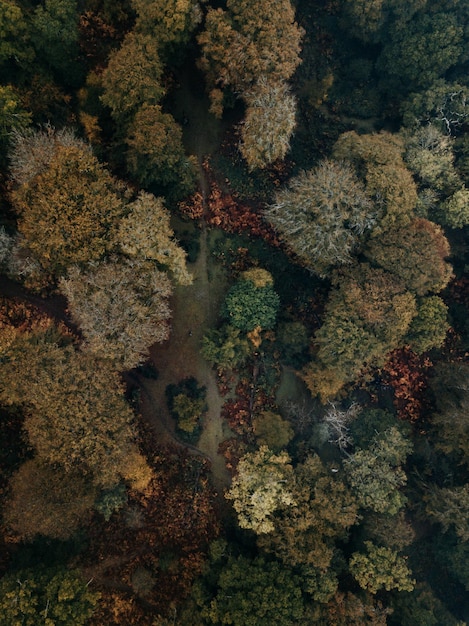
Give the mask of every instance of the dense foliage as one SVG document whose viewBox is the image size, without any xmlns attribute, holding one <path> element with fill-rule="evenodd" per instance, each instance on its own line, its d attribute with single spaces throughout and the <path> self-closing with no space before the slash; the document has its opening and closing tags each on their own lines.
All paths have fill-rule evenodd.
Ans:
<svg viewBox="0 0 469 626">
<path fill-rule="evenodd" d="M 0 625 L 129 626 L 271 626 L 462 626 L 469 622 L 469 362 L 469 252 L 469 6 L 467 0 L 115 0 L 4 1 L 0 10 Z"/>
</svg>

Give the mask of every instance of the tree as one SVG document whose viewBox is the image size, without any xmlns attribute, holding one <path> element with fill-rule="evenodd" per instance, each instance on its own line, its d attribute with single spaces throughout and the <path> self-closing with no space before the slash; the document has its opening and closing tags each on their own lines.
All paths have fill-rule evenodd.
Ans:
<svg viewBox="0 0 469 626">
<path fill-rule="evenodd" d="M 388 548 L 376 546 L 372 542 L 366 541 L 365 543 L 367 554 L 356 552 L 352 554 L 349 564 L 350 571 L 362 589 L 367 590 L 373 594 L 377 593 L 380 589 L 404 591 L 412 591 L 416 581 L 411 579 L 411 572 L 407 566 L 404 558 L 399 556 L 398 553 Z"/>
<path fill-rule="evenodd" d="M 0 371 L 0 400 L 6 405 L 24 406 L 27 410 L 24 426 L 29 442 L 36 451 L 38 461 L 51 465 L 58 464 L 67 472 L 80 472 L 99 487 L 108 488 L 125 479 L 132 486 L 135 481 L 141 486 L 135 463 L 145 472 L 148 467 L 143 457 L 136 451 L 134 421 L 134 415 L 124 398 L 121 380 L 109 362 L 78 352 L 71 346 L 60 347 L 53 332 L 49 330 L 16 335 L 8 341 L 2 341 L 2 367 Z M 152 474 L 147 474 L 147 483 Z"/>
<path fill-rule="evenodd" d="M 408 166 L 418 177 L 423 184 L 435 189 L 439 192 L 454 188 L 458 183 L 458 177 L 454 165 L 453 141 L 449 135 L 445 134 L 434 125 L 430 123 L 418 128 L 414 133 L 407 135 L 406 144 L 405 160 Z"/>
<path fill-rule="evenodd" d="M 350 131 L 341 135 L 334 146 L 332 155 L 334 159 L 347 161 L 353 166 L 359 178 L 364 183 L 367 194 L 375 203 L 375 208 L 378 209 L 377 222 L 373 230 L 375 234 L 388 227 L 392 228 L 397 224 L 405 224 L 409 222 L 417 202 L 417 191 L 415 183 L 403 160 L 404 146 L 403 139 L 396 134 L 392 134 L 387 132 L 359 135 L 354 131 Z"/>
<path fill-rule="evenodd" d="M 409 85 L 421 88 L 428 88 L 450 68 L 457 63 L 463 52 L 464 32 L 462 25 L 458 21 L 456 14 L 444 12 L 434 12 L 430 13 L 421 11 L 414 18 L 404 24 L 398 20 L 391 28 L 378 63 L 378 68 L 385 71 L 401 89 L 407 90 Z"/>
<path fill-rule="evenodd" d="M 0 31 L 2 35 L 0 46 L 0 64 L 13 59 L 21 64 L 30 62 L 34 56 L 33 51 L 29 43 L 28 29 L 28 25 L 21 7 L 17 2 L 10 0 L 3 0 L 0 4 Z"/>
<path fill-rule="evenodd" d="M 321 587 L 318 577 L 321 572 L 325 573 L 330 567 L 336 549 L 335 542 L 346 538 L 348 529 L 356 523 L 358 508 L 354 497 L 339 475 L 332 473 L 329 468 L 322 463 L 318 456 L 314 455 L 307 458 L 304 463 L 298 465 L 290 476 L 285 487 L 292 495 L 294 505 L 280 505 L 272 516 L 273 528 L 268 534 L 258 535 L 258 545 L 263 549 L 272 553 L 288 566 L 294 567 L 305 566 L 315 568 L 317 572 L 310 570 L 310 576 L 316 579 L 317 593 Z"/>
<path fill-rule="evenodd" d="M 164 205 L 164 200 L 145 192 L 140 192 L 137 198 L 127 206 L 128 214 L 120 220 L 116 236 L 116 243 L 125 254 L 134 259 L 155 261 L 160 267 L 170 271 L 176 282 L 181 285 L 188 285 L 192 283 L 192 277 L 187 269 L 186 262 L 187 255 L 174 238 L 174 232 L 170 224 L 170 214 Z"/>
<path fill-rule="evenodd" d="M 64 568 L 47 569 L 39 568 L 35 570 L 25 570 L 13 571 L 0 579 L 0 626 L 7 626 L 20 625 L 25 626 L 37 626 L 39 621 L 44 624 L 58 626 L 84 626 L 92 615 L 101 594 L 92 591 L 82 578 L 78 570 L 68 570 Z"/>
<path fill-rule="evenodd" d="M 416 218 L 405 227 L 390 229 L 385 232 L 378 238 L 373 238 L 369 243 L 365 251 L 366 256 L 373 262 L 378 264 L 383 268 L 398 277 L 409 291 L 421 296 L 429 292 L 437 293 L 445 288 L 452 276 L 452 267 L 446 260 L 450 253 L 449 244 L 441 228 L 434 223 L 423 218 Z"/>
<path fill-rule="evenodd" d="M 5 504 L 4 521 L 22 540 L 30 541 L 38 534 L 56 539 L 65 540 L 71 537 L 78 528 L 89 521 L 97 491 L 86 479 L 79 470 L 73 469 L 67 472 L 57 466 L 50 466 L 33 458 L 22 464 L 8 484 L 12 494 Z"/>
<path fill-rule="evenodd" d="M 223 110 L 221 90 L 230 87 L 233 91 L 241 94 L 247 91 L 263 76 L 269 85 L 288 80 L 300 62 L 299 54 L 302 31 L 294 21 L 294 10 L 289 0 L 264 0 L 260 2 L 227 0 L 226 10 L 209 8 L 206 17 L 204 29 L 197 39 L 203 51 L 199 63 L 206 75 L 211 90 L 212 112 L 220 116 Z"/>
<path fill-rule="evenodd" d="M 262 169 L 278 160 L 283 160 L 290 147 L 290 139 L 296 125 L 296 100 L 290 93 L 288 85 L 284 82 L 270 84 L 264 79 L 260 79 L 250 91 L 245 92 L 244 97 L 247 107 L 246 115 L 241 127 L 241 140 L 240 151 L 247 163 L 250 171 L 258 168 Z"/>
<path fill-rule="evenodd" d="M 332 382 L 336 379 L 340 389 L 340 381 L 344 382 L 353 380 L 365 364 L 382 364 L 386 354 L 398 344 L 407 331 L 416 311 L 414 297 L 404 289 L 402 283 L 387 272 L 361 263 L 335 276 L 333 289 L 329 296 L 322 325 L 315 335 L 315 341 L 318 346 L 317 358 L 320 364 L 316 370 L 310 368 L 306 372 L 305 378 L 313 393 L 317 394 L 314 379 L 329 376 Z"/>
<path fill-rule="evenodd" d="M 256 416 L 253 420 L 253 430 L 257 440 L 260 445 L 265 445 L 275 453 L 286 447 L 294 435 L 294 431 L 288 421 L 283 419 L 281 415 L 265 410 Z"/>
<path fill-rule="evenodd" d="M 404 462 L 412 447 L 411 442 L 401 434 L 396 427 L 392 427 L 387 431 L 378 437 L 368 449 L 358 449 L 346 459 L 345 464 L 348 480 L 360 506 L 371 509 L 376 512 L 391 515 L 395 515 L 406 502 L 406 498 L 399 489 L 406 484 L 407 479 L 404 471 L 401 466 Z"/>
<path fill-rule="evenodd" d="M 239 328 L 226 324 L 220 330 L 212 329 L 207 332 L 202 339 L 201 354 L 208 362 L 222 370 L 236 368 L 244 363 L 252 351 L 252 345 Z"/>
<path fill-rule="evenodd" d="M 134 119 L 130 124 L 126 140 L 128 148 L 127 155 L 127 163 L 130 174 L 142 185 L 146 186 L 154 184 L 172 187 L 178 187 L 181 196 L 187 195 L 193 190 L 195 174 L 194 162 L 185 155 L 182 140 L 182 130 L 171 115 L 163 112 L 159 105 L 145 104 L 136 113 Z"/>
<path fill-rule="evenodd" d="M 164 95 L 165 90 L 161 82 L 163 69 L 159 54 L 158 41 L 151 34 L 144 34 L 133 30 L 127 34 L 120 48 L 110 54 L 108 65 L 102 75 L 102 83 L 104 90 L 101 101 L 110 108 L 112 115 L 116 121 L 128 123 L 143 104 L 150 106 L 157 105 Z"/>
<path fill-rule="evenodd" d="M 253 273 L 246 273 L 241 275 L 239 280 L 232 286 L 225 298 L 222 313 L 232 326 L 246 332 L 252 331 L 258 328 L 265 330 L 273 328 L 275 324 L 279 305 L 279 297 L 273 287 L 273 280 L 270 274 L 265 270 L 256 270 L 262 274 L 261 282 L 256 284 L 257 278 L 253 278 Z"/>
<path fill-rule="evenodd" d="M 357 595 L 350 592 L 345 593 L 338 591 L 323 610 L 325 614 L 323 621 L 319 622 L 320 626 L 329 626 L 333 624 L 337 626 L 386 626 L 387 622 L 387 616 L 392 612 L 391 609 L 383 607 L 381 602 L 374 602 L 373 597 L 368 594 L 363 594 Z"/>
<path fill-rule="evenodd" d="M 424 128 L 428 125 L 437 126 L 444 134 L 457 135 L 469 118 L 469 87 L 455 82 L 450 83 L 442 79 L 437 79 L 428 89 L 419 91 L 410 95 L 408 99 L 402 104 L 403 121 L 405 126 L 411 128 L 420 124 Z"/>
<path fill-rule="evenodd" d="M 303 600 L 300 586 L 301 578 L 276 562 L 269 562 L 259 557 L 251 560 L 241 556 L 236 558 L 231 556 L 217 577 L 215 596 L 201 612 L 210 624 L 223 624 L 235 626 L 269 626 L 273 623 L 283 626 L 289 626 L 293 623 L 299 623 L 303 615 Z"/>
<path fill-rule="evenodd" d="M 429 296 L 421 299 L 418 303 L 417 312 L 411 323 L 405 339 L 416 354 L 421 354 L 433 348 L 438 348 L 442 346 L 445 340 L 449 327 L 447 313 L 448 315 L 448 307 L 439 296 Z"/>
<path fill-rule="evenodd" d="M 454 454 L 461 457 L 462 462 L 469 465 L 469 364 L 465 362 L 458 362 L 454 363 L 441 363 L 436 366 L 434 378 L 430 382 L 435 397 L 437 410 L 432 419 L 436 447 L 448 454 Z"/>
<path fill-rule="evenodd" d="M 464 186 L 453 193 L 442 205 L 442 222 L 452 228 L 462 228 L 465 226 L 469 225 L 469 190 Z"/>
<path fill-rule="evenodd" d="M 67 277 L 60 280 L 60 289 L 67 299 L 72 318 L 81 329 L 84 335 L 84 350 L 98 357 L 111 359 L 123 369 L 131 369 L 147 359 L 149 348 L 152 344 L 166 340 L 169 335 L 169 319 L 171 314 L 168 301 L 172 291 L 168 276 L 156 268 L 154 263 L 137 259 L 123 260 L 113 257 L 106 262 L 89 266 L 85 271 L 75 266 L 70 269 Z"/>
<path fill-rule="evenodd" d="M 155 1 L 143 0 L 132 0 L 132 6 L 137 15 L 135 30 L 153 37 L 158 44 L 160 50 L 165 58 L 178 52 L 180 48 L 187 44 L 192 33 L 202 19 L 202 14 L 198 0 L 159 0 Z"/>
<path fill-rule="evenodd" d="M 78 44 L 79 32 L 78 28 L 79 22 L 78 6 L 76 0 L 45 0 L 44 5 L 37 6 L 32 17 L 32 33 L 31 38 L 40 59 L 44 59 L 52 69 L 60 72 L 61 80 L 69 82 L 78 69 L 76 63 L 79 51 Z"/>
<path fill-rule="evenodd" d="M 456 534 L 462 542 L 469 542 L 469 482 L 461 486 L 442 488 L 432 485 L 428 494 L 425 498 L 426 502 L 425 510 L 431 520 L 440 524 L 443 528 L 443 532 L 447 532 L 450 528 L 454 528 Z"/>
<path fill-rule="evenodd" d="M 380 31 L 385 21 L 384 5 L 386 4 L 385 0 L 346 0 L 344 4 L 345 19 L 343 21 L 343 26 L 355 36 L 367 43 L 371 42 L 373 43 L 380 39 Z"/>
<path fill-rule="evenodd" d="M 25 110 L 21 104 L 19 95 L 15 89 L 9 85 L 0 85 L 0 140 L 2 144 L 8 142 L 10 135 L 15 131 L 22 131 L 30 125 L 31 121 L 31 113 Z"/>
<path fill-rule="evenodd" d="M 25 246 L 29 249 L 44 271 L 56 277 L 62 276 L 73 263 L 81 264 L 102 258 L 111 248 L 112 240 L 109 234 L 116 221 L 124 212 L 124 187 L 100 164 L 87 145 L 69 133 L 55 133 L 50 128 L 45 130 L 16 136 L 12 151 L 13 166 L 12 171 L 15 181 L 20 184 L 11 193 L 12 204 L 19 216 L 18 229 L 24 239 Z M 31 154 L 26 153 L 30 146 Z"/>
<path fill-rule="evenodd" d="M 285 486 L 289 475 L 292 471 L 292 467 L 289 462 L 290 458 L 285 451 L 275 455 L 267 446 L 263 445 L 255 452 L 246 454 L 240 461 L 238 465 L 238 472 L 232 482 L 230 490 L 225 494 L 226 498 L 233 501 L 233 506 L 238 516 L 239 527 L 253 530 L 257 534 L 269 533 L 274 529 L 273 512 L 282 506 L 293 506 L 294 502 L 292 495 Z"/>
<path fill-rule="evenodd" d="M 341 410 L 335 403 L 330 402 L 327 410 L 324 415 L 323 420 L 327 427 L 330 437 L 329 442 L 338 446 L 341 451 L 345 451 L 354 441 L 350 433 L 349 424 L 357 418 L 361 411 L 361 407 L 357 403 L 352 403 L 347 410 Z"/>
<path fill-rule="evenodd" d="M 362 235 L 374 225 L 376 213 L 362 186 L 349 166 L 344 163 L 324 160 L 314 169 L 303 173 L 290 181 L 288 188 L 277 193 L 275 203 L 269 206 L 266 212 L 267 218 L 287 244 L 308 268 L 319 274 L 325 274 L 333 266 L 349 263 Z"/>
</svg>

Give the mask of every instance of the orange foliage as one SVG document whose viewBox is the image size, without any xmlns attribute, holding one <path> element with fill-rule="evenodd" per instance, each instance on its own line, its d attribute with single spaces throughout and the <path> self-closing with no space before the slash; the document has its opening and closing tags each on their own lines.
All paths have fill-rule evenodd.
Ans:
<svg viewBox="0 0 469 626">
<path fill-rule="evenodd" d="M 408 348 L 393 350 L 383 369 L 384 379 L 392 388 L 394 392 L 394 402 L 399 419 L 415 422 L 420 419 L 426 406 L 425 393 L 427 386 L 427 370 L 433 365 L 428 357 L 418 356 Z"/>
<path fill-rule="evenodd" d="M 252 236 L 260 237 L 273 246 L 281 246 L 280 242 L 271 226 L 264 220 L 259 209 L 252 205 L 244 204 L 235 199 L 232 194 L 222 191 L 215 179 L 207 159 L 202 165 L 208 182 L 210 186 L 210 192 L 206 200 L 200 192 L 195 193 L 190 200 L 180 203 L 179 208 L 182 213 L 191 219 L 199 219 L 205 217 L 207 225 L 218 228 L 230 233 L 246 233 Z"/>
<path fill-rule="evenodd" d="M 225 459 L 226 467 L 233 477 L 236 473 L 238 464 L 240 460 L 246 453 L 249 449 L 248 445 L 235 436 L 220 443 L 218 451 Z"/>
</svg>

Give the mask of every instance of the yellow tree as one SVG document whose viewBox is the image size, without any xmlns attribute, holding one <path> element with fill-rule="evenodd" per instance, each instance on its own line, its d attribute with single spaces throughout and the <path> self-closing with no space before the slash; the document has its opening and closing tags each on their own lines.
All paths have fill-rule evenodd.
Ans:
<svg viewBox="0 0 469 626">
<path fill-rule="evenodd" d="M 220 116 L 223 108 L 220 97 L 220 91 L 229 86 L 234 92 L 241 93 L 248 91 L 263 75 L 269 83 L 289 80 L 300 62 L 300 46 L 302 31 L 295 22 L 294 10 L 289 0 L 262 0 L 255 2 L 251 0 L 227 0 L 226 10 L 209 8 L 205 22 L 205 27 L 198 39 L 202 52 L 199 63 L 206 75 L 211 89 L 212 111 Z"/>
<path fill-rule="evenodd" d="M 170 224 L 170 212 L 165 208 L 163 199 L 141 191 L 136 200 L 128 205 L 128 214 L 120 221 L 116 236 L 116 243 L 125 254 L 131 258 L 156 261 L 163 268 L 169 270 L 177 283 L 183 285 L 188 285 L 192 283 L 192 277 L 186 268 L 186 254 L 174 238 L 174 233 Z"/>
<path fill-rule="evenodd" d="M 241 141 L 240 150 L 248 165 L 249 169 L 263 168 L 277 160 L 282 160 L 290 148 L 290 139 L 296 125 L 296 100 L 290 93 L 288 85 L 284 81 L 269 83 L 262 77 L 253 88 L 243 95 L 247 106 L 246 117 L 241 126 Z"/>
<path fill-rule="evenodd" d="M 136 467 L 139 462 L 143 471 L 147 465 L 137 450 L 133 412 L 123 396 L 124 388 L 119 376 L 109 362 L 77 351 L 71 346 L 62 346 L 57 343 L 53 333 L 49 330 L 18 334 L 1 343 L 2 367 L 0 371 L 0 401 L 7 405 L 24 406 L 26 413 L 24 427 L 30 443 L 36 452 L 38 461 L 51 465 L 58 464 L 67 472 L 79 471 L 99 487 L 108 488 L 125 479 L 132 487 L 135 479 L 141 488 L 141 476 Z M 130 470 L 127 463 L 128 457 L 133 459 Z"/>
<path fill-rule="evenodd" d="M 286 486 L 287 480 L 292 471 L 290 463 L 290 458 L 285 451 L 275 455 L 267 446 L 263 445 L 255 452 L 246 454 L 238 464 L 238 472 L 232 483 L 230 490 L 226 493 L 225 497 L 233 502 L 233 506 L 238 515 L 238 522 L 241 528 L 251 529 L 258 534 L 269 533 L 274 529 L 272 515 L 280 507 L 294 505 L 293 496 Z"/>
<path fill-rule="evenodd" d="M 4 523 L 22 539 L 31 541 L 37 534 L 65 541 L 82 525 L 89 521 L 96 496 L 96 488 L 84 477 L 79 469 L 64 470 L 59 466 L 45 464 L 35 458 L 25 462 L 13 476 L 9 484 L 11 494 L 5 503 L 4 514 Z"/>
<path fill-rule="evenodd" d="M 134 30 L 127 34 L 120 48 L 110 55 L 108 65 L 103 74 L 102 81 L 104 92 L 101 98 L 102 102 L 110 108 L 113 117 L 118 121 L 124 122 L 129 121 L 142 104 L 155 105 L 161 100 L 165 92 L 161 80 L 163 69 L 159 54 L 158 40 L 152 34 L 145 34 Z"/>
<path fill-rule="evenodd" d="M 12 151 L 13 166 L 12 171 L 15 182 L 19 183 L 11 193 L 12 204 L 18 215 L 18 229 L 24 239 L 24 243 L 45 272 L 55 277 L 62 275 L 70 265 L 99 259 L 109 251 L 112 243 L 109 233 L 118 218 L 123 215 L 125 189 L 93 155 L 89 146 L 69 133 L 56 133 L 50 131 L 26 134 L 17 134 Z"/>
</svg>

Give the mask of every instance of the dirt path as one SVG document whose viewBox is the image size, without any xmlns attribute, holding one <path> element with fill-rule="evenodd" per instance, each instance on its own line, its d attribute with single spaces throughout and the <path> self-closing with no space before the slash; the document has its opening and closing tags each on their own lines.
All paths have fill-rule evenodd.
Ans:
<svg viewBox="0 0 469 626">
<path fill-rule="evenodd" d="M 219 443 L 228 437 L 220 416 L 223 400 L 219 394 L 214 373 L 210 367 L 200 356 L 200 346 L 203 335 L 216 321 L 220 304 L 225 292 L 226 278 L 219 264 L 210 256 L 216 234 L 202 226 L 200 233 L 200 251 L 196 262 L 189 267 L 194 277 L 193 284 L 188 287 L 176 287 L 171 304 L 173 315 L 170 339 L 164 345 L 155 345 L 151 351 L 151 358 L 159 373 L 157 381 L 143 379 L 142 413 L 152 425 L 158 439 L 161 443 L 174 442 L 175 426 L 166 405 L 165 390 L 168 384 L 177 383 L 182 379 L 192 376 L 201 384 L 206 386 L 208 411 L 204 420 L 203 429 L 197 448 L 211 460 L 213 481 L 216 488 L 220 490 L 229 485 L 230 479 L 223 459 L 218 453 Z M 204 89 L 204 81 L 191 61 L 187 67 L 182 69 L 175 78 L 178 84 L 172 96 L 171 111 L 183 125 L 183 138 L 187 153 L 196 155 L 199 165 L 199 188 L 205 200 L 208 192 L 208 185 L 202 164 L 205 157 L 217 150 L 222 136 L 223 124 L 209 113 L 209 101 Z M 189 228 L 198 228 L 189 223 Z"/>
<path fill-rule="evenodd" d="M 208 240 L 209 234 L 204 228 L 200 236 L 200 251 L 197 262 L 190 267 L 194 280 L 190 287 L 177 287 L 172 300 L 173 319 L 170 339 L 163 345 L 155 345 L 151 351 L 151 358 L 159 373 L 157 381 L 145 380 L 144 385 L 145 394 L 142 398 L 142 411 L 147 420 L 151 423 L 159 440 L 164 443 L 174 440 L 174 423 L 166 406 L 165 391 L 168 384 L 175 383 L 186 377 L 193 376 L 206 387 L 208 411 L 204 420 L 203 431 L 197 446 L 200 451 L 210 458 L 212 465 L 213 483 L 218 490 L 229 484 L 229 476 L 223 459 L 218 453 L 218 444 L 226 438 L 220 413 L 223 402 L 218 390 L 214 373 L 208 364 L 200 355 L 200 345 L 203 334 L 215 322 L 221 298 L 223 293 L 224 277 L 219 267 L 209 261 L 209 249 Z"/>
</svg>

